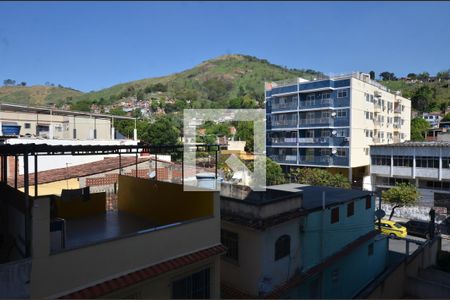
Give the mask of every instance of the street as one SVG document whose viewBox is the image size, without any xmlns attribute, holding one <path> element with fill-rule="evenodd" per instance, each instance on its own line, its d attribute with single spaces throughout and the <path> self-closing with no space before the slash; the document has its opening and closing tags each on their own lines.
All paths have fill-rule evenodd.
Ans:
<svg viewBox="0 0 450 300">
<path fill-rule="evenodd" d="M 411 255 L 419 246 L 419 245 L 425 241 L 425 239 L 408 235 L 406 239 L 389 239 L 389 250 L 392 251 L 403 254 L 406 254 L 406 250 L 407 240 L 409 240 L 409 255 Z M 417 243 L 412 242 L 417 240 Z M 449 242 L 450 245 L 450 241 L 446 241 Z"/>
</svg>

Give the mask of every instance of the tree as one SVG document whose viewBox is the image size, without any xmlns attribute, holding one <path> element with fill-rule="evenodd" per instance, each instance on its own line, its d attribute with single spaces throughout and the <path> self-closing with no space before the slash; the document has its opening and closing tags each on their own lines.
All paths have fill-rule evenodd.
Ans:
<svg viewBox="0 0 450 300">
<path fill-rule="evenodd" d="M 427 81 L 429 77 L 430 76 L 428 72 L 423 72 L 417 75 L 417 79 L 421 80 L 422 81 Z"/>
<path fill-rule="evenodd" d="M 149 143 L 153 145 L 174 145 L 178 143 L 178 139 L 180 135 L 180 132 L 175 123 L 174 120 L 167 116 L 158 116 L 154 122 L 149 124 L 147 131 L 142 137 L 142 140 Z"/>
<path fill-rule="evenodd" d="M 446 80 L 450 79 L 450 68 L 449 70 L 443 71 L 437 73 L 436 77 L 442 80 Z"/>
<path fill-rule="evenodd" d="M 351 185 L 348 179 L 344 176 L 338 173 L 337 174 L 333 174 L 325 170 L 314 168 L 299 168 L 292 170 L 289 174 L 294 181 L 299 183 L 320 186 L 328 186 L 342 188 L 350 188 Z"/>
<path fill-rule="evenodd" d="M 407 76 L 407 78 L 414 80 L 417 79 L 417 74 L 413 73 L 409 73 Z"/>
<path fill-rule="evenodd" d="M 450 113 L 448 113 L 443 117 L 442 121 L 450 121 Z"/>
<path fill-rule="evenodd" d="M 415 186 L 408 183 L 397 183 L 395 187 L 391 188 L 388 190 L 382 192 L 382 200 L 386 203 L 393 205 L 391 213 L 389 219 L 390 221 L 394 213 L 395 209 L 406 206 L 412 206 L 418 202 L 419 196 L 419 192 Z"/>
<path fill-rule="evenodd" d="M 427 131 L 430 127 L 430 125 L 427 121 L 420 117 L 417 117 L 411 120 L 411 140 L 414 141 L 424 141 L 426 136 Z"/>
<path fill-rule="evenodd" d="M 434 98 L 435 98 L 436 90 L 426 85 L 423 85 L 416 90 L 411 98 L 413 108 L 421 112 L 427 111 L 432 103 Z"/>
<path fill-rule="evenodd" d="M 26 86 L 28 84 L 25 82 L 21 82 L 20 85 L 22 86 Z"/>
<path fill-rule="evenodd" d="M 242 141 L 246 141 L 245 151 L 252 152 L 254 151 L 254 137 L 253 126 L 253 122 L 249 121 L 239 121 L 236 127 L 236 133 L 235 138 L 238 140 Z"/>
<path fill-rule="evenodd" d="M 266 170 L 266 184 L 268 185 L 272 185 L 281 184 L 285 182 L 285 179 L 281 166 L 269 158 L 267 157 L 265 158 Z M 254 171 L 254 161 L 248 163 L 247 166 L 250 171 Z"/>
<path fill-rule="evenodd" d="M 375 72 L 374 71 L 370 71 L 369 73 L 370 77 L 370 79 L 375 80 Z"/>
<path fill-rule="evenodd" d="M 5 79 L 3 82 L 4 86 L 14 86 L 16 82 L 15 80 L 9 79 Z"/>
<path fill-rule="evenodd" d="M 393 81 L 398 79 L 396 78 L 394 73 L 391 73 L 386 71 L 381 73 L 380 72 L 380 76 L 384 82 L 385 81 L 392 80 Z"/>
<path fill-rule="evenodd" d="M 450 102 L 447 102 L 445 101 L 441 103 L 439 108 L 440 108 L 441 113 L 445 115 L 448 107 L 450 103 Z"/>
</svg>

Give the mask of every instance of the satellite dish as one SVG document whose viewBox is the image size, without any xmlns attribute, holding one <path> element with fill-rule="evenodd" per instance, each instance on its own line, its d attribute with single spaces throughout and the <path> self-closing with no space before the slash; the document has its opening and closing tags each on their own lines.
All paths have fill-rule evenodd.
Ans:
<svg viewBox="0 0 450 300">
<path fill-rule="evenodd" d="M 333 117 L 335 117 L 336 116 L 336 112 L 332 112 L 331 115 Z"/>
<path fill-rule="evenodd" d="M 337 133 L 337 131 L 335 130 L 334 131 L 333 129 L 332 134 L 334 137 Z"/>
<path fill-rule="evenodd" d="M 148 177 L 151 179 L 153 179 L 157 176 L 156 175 L 155 171 L 150 172 L 148 173 Z"/>
<path fill-rule="evenodd" d="M 337 149 L 333 148 L 332 150 L 332 154 L 336 154 L 337 153 Z"/>
<path fill-rule="evenodd" d="M 381 209 L 377 209 L 375 212 L 375 215 L 377 219 L 381 219 L 386 215 L 385 211 Z"/>
</svg>

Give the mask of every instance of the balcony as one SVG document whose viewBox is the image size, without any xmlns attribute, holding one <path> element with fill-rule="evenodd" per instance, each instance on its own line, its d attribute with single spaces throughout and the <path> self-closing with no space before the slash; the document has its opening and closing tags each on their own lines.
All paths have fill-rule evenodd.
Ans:
<svg viewBox="0 0 450 300">
<path fill-rule="evenodd" d="M 309 127 L 332 126 L 333 124 L 333 119 L 331 118 L 307 118 L 305 119 L 300 119 L 299 122 L 299 127 Z"/>
<path fill-rule="evenodd" d="M 349 162 L 349 161 L 348 157 L 334 156 L 325 155 L 315 156 L 308 156 L 300 155 L 299 158 L 299 164 L 302 165 L 302 164 L 307 165 L 328 166 L 348 166 Z"/>
<path fill-rule="evenodd" d="M 271 154 L 273 155 L 269 155 L 271 159 L 278 163 L 285 164 L 296 164 L 297 162 L 297 155 L 295 154 L 287 155 L 283 155 Z"/>
<path fill-rule="evenodd" d="M 379 113 L 382 111 L 382 106 L 378 104 L 374 104 L 374 112 Z"/>
<path fill-rule="evenodd" d="M 272 121 L 271 126 L 271 128 L 276 128 L 274 129 L 281 128 L 297 128 L 297 120 L 283 120 L 281 121 Z"/>
<path fill-rule="evenodd" d="M 383 126 L 383 122 L 382 122 L 379 120 L 374 120 L 373 123 L 374 121 L 374 125 L 375 127 L 379 127 Z"/>
<path fill-rule="evenodd" d="M 288 145 L 295 146 L 297 143 L 297 138 L 295 137 L 274 137 L 270 139 L 271 145 L 276 146 L 280 145 L 281 146 L 290 146 Z"/>
<path fill-rule="evenodd" d="M 400 114 L 402 112 L 401 107 L 395 107 L 394 109 L 394 113 Z"/>
<path fill-rule="evenodd" d="M 316 108 L 325 107 L 332 107 L 334 102 L 333 99 L 315 99 L 317 100 L 304 101 L 300 101 L 299 104 L 299 108 L 302 109 Z"/>
<path fill-rule="evenodd" d="M 296 101 L 294 102 L 284 103 L 276 104 L 272 104 L 272 112 L 282 111 L 297 110 L 297 103 Z"/>
<path fill-rule="evenodd" d="M 399 131 L 401 128 L 401 124 L 395 123 L 393 125 L 393 130 L 395 131 Z"/>
<path fill-rule="evenodd" d="M 347 146 L 348 144 L 348 138 L 344 137 L 325 137 L 321 138 L 299 138 L 299 145 L 306 146 Z"/>
</svg>

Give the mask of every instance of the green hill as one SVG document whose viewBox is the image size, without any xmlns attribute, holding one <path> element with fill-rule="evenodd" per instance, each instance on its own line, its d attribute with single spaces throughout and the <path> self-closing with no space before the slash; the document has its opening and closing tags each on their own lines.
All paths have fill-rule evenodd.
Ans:
<svg viewBox="0 0 450 300">
<path fill-rule="evenodd" d="M 450 84 L 448 81 L 422 82 L 410 83 L 400 80 L 394 81 L 380 81 L 380 83 L 386 86 L 392 91 L 401 91 L 403 96 L 412 100 L 412 105 L 415 110 L 421 110 L 429 112 L 436 112 L 442 110 L 440 105 L 445 105 L 450 106 Z"/>
<path fill-rule="evenodd" d="M 111 104 L 128 97 L 135 97 L 139 100 L 150 99 L 151 95 L 156 93 L 164 95 L 167 99 L 177 100 L 185 102 L 190 101 L 194 107 L 229 107 L 229 100 L 241 96 L 248 95 L 259 101 L 263 101 L 264 82 L 296 77 L 312 78 L 321 73 L 313 70 L 305 70 L 289 69 L 269 63 L 268 61 L 251 56 L 243 55 L 225 55 L 204 62 L 188 70 L 163 77 L 145 79 L 116 85 L 112 87 L 98 91 L 84 94 L 74 99 L 75 101 L 87 103 Z"/>
<path fill-rule="evenodd" d="M 24 86 L 4 86 L 0 88 L 0 103 L 11 103 L 29 105 L 47 105 L 51 103 L 59 103 L 64 100 L 80 96 L 82 92 L 73 89 L 61 87 L 45 86 L 32 86 L 28 87 Z"/>
</svg>

